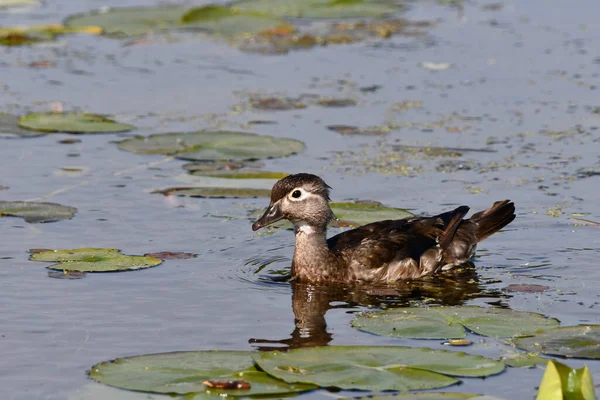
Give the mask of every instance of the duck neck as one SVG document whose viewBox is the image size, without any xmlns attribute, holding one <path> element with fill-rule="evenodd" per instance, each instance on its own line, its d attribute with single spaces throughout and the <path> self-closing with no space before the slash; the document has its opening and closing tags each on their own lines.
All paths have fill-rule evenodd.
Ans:
<svg viewBox="0 0 600 400">
<path fill-rule="evenodd" d="M 336 257 L 332 254 L 327 244 L 326 235 L 327 225 L 320 226 L 301 221 L 294 224 L 295 236 L 295 249 L 292 266 L 292 276 L 301 281 L 318 283 L 327 279 L 328 272 L 328 267 L 336 264 Z"/>
</svg>

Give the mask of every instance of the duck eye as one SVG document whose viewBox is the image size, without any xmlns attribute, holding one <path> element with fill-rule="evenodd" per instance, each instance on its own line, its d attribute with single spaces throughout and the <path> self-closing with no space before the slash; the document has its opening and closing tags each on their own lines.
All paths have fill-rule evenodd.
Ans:
<svg viewBox="0 0 600 400">
<path fill-rule="evenodd" d="M 300 190 L 297 190 L 293 191 L 293 192 L 291 196 L 294 198 L 300 198 L 302 194 Z"/>
</svg>

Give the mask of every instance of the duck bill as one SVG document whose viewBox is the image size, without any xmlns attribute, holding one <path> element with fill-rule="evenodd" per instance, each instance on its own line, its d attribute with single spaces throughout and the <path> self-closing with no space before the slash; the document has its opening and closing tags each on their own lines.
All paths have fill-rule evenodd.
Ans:
<svg viewBox="0 0 600 400">
<path fill-rule="evenodd" d="M 283 219 L 283 215 L 280 208 L 279 201 L 277 203 L 270 205 L 262 216 L 253 223 L 252 228 L 253 231 L 256 231 L 261 228 L 269 225 Z"/>
</svg>

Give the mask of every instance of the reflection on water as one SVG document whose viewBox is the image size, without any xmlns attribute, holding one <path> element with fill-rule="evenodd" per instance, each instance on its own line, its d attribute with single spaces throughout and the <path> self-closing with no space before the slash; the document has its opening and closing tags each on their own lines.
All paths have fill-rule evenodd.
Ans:
<svg viewBox="0 0 600 400">
<path fill-rule="evenodd" d="M 259 350 L 267 351 L 277 349 L 287 349 L 327 345 L 332 339 L 332 334 L 328 332 L 325 316 L 328 310 L 336 308 L 354 308 L 361 306 L 388 308 L 393 307 L 416 306 L 427 304 L 444 305 L 460 305 L 470 299 L 483 297 L 490 298 L 507 297 L 500 291 L 486 289 L 471 262 L 458 269 L 445 273 L 416 280 L 403 281 L 393 285 L 377 286 L 355 286 L 351 287 L 335 286 L 327 287 L 291 282 L 292 296 L 292 308 L 295 326 L 289 338 L 281 339 L 259 339 L 253 338 L 248 341 Z"/>
</svg>

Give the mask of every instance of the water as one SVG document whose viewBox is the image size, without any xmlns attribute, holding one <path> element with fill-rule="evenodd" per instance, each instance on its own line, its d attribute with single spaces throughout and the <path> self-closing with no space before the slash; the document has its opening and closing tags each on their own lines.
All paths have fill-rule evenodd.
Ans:
<svg viewBox="0 0 600 400">
<path fill-rule="evenodd" d="M 481 1 L 465 4 L 463 11 L 425 2 L 413 4 L 406 17 L 416 20 L 441 19 L 424 37 L 394 37 L 386 41 L 320 48 L 277 56 L 247 54 L 222 44 L 177 34 L 173 43 L 158 35 L 145 45 L 124 46 L 124 42 L 91 36 L 64 36 L 57 44 L 0 49 L 0 110 L 18 114 L 61 106 L 109 114 L 140 127 L 136 135 L 217 127 L 236 129 L 252 120 L 273 120 L 278 124 L 254 126 L 255 133 L 303 139 L 308 149 L 299 156 L 267 161 L 266 170 L 320 173 L 333 188 L 334 199 L 372 199 L 427 215 L 464 203 L 479 211 L 498 199 L 511 198 L 517 205 L 517 219 L 504 231 L 480 245 L 475 281 L 446 278 L 390 292 L 314 292 L 265 279 L 269 272 L 285 269 L 293 252 L 291 233 L 283 231 L 270 235 L 256 235 L 245 217 L 247 209 L 265 206 L 265 200 L 167 199 L 150 190 L 180 185 L 183 162 L 120 152 L 112 142 L 122 135 L 81 136 L 82 142 L 70 145 L 57 143 L 71 135 L 56 134 L 32 139 L 1 140 L 0 184 L 10 188 L 0 192 L 3 200 L 35 199 L 75 206 L 80 210 L 72 221 L 32 225 L 15 218 L 0 218 L 0 297 L 0 376 L 2 399 L 116 398 L 117 394 L 88 381 L 84 371 L 97 362 L 129 355 L 183 350 L 256 348 L 320 344 L 387 345 L 408 343 L 370 335 L 349 328 L 352 313 L 377 304 L 414 304 L 425 299 L 453 304 L 498 304 L 518 310 L 540 312 L 559 319 L 565 325 L 599 323 L 600 239 L 597 227 L 574 225 L 569 214 L 600 221 L 598 177 L 576 178 L 578 168 L 599 166 L 600 116 L 597 112 L 600 74 L 596 2 L 504 2 L 500 11 L 485 10 Z M 130 255 L 161 251 L 184 251 L 200 254 L 196 259 L 170 261 L 149 270 L 112 274 L 91 274 L 80 280 L 48 279 L 45 264 L 28 261 L 27 248 L 74 248 L 78 247 L 115 247 Z M 315 94 L 357 99 L 357 108 L 326 109 L 315 106 L 288 112 L 233 111 L 253 93 L 290 95 Z M 472 379 L 448 390 L 489 394 L 508 399 L 532 399 L 544 370 L 511 370 L 485 381 Z M 0 12 L 0 25 L 56 23 L 68 15 L 102 6 L 154 4 L 142 1 L 72 2 L 61 0 L 24 12 Z M 488 149 L 496 152 L 463 152 L 459 159 L 473 168 L 441 173 L 435 168 L 447 158 L 400 151 L 395 145 Z M 401 127 L 384 138 L 342 136 L 325 129 L 325 125 L 348 124 L 363 127 L 395 121 Z M 514 283 L 533 283 L 550 287 L 543 293 L 507 293 L 500 289 Z M 483 341 L 468 351 L 493 356 L 500 353 L 495 341 Z M 433 71 L 421 67 L 420 62 L 451 63 L 449 70 Z M 61 167 L 86 167 L 83 175 L 67 176 L 56 173 Z M 57 66 L 46 69 L 27 68 L 25 63 L 51 59 Z M 421 101 L 421 107 L 395 112 L 391 104 Z M 600 382 L 600 363 L 587 360 L 596 383 Z M 305 316 L 308 326 L 295 326 L 293 313 Z M 379 91 L 363 93 L 358 88 L 381 84 Z M 438 343 L 410 341 L 410 345 L 442 346 Z M 323 397 L 322 393 L 308 393 L 303 398 Z M 262 262 L 275 261 L 256 274 Z"/>
</svg>

